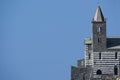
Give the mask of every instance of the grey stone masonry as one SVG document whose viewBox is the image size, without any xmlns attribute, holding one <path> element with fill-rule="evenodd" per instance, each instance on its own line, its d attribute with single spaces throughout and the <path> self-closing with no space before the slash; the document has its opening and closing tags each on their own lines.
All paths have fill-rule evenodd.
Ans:
<svg viewBox="0 0 120 80">
<path fill-rule="evenodd" d="M 115 56 L 116 52 L 111 52 L 107 51 L 109 52 L 102 52 L 98 53 L 100 52 L 94 52 L 93 54 L 94 58 L 93 61 L 94 59 L 93 63 L 94 62 L 93 66 L 94 64 L 93 72 L 94 76 L 93 77 L 95 78 L 99 76 L 97 73 L 97 70 L 101 70 L 102 74 L 103 75 L 107 75 L 105 74 L 111 75 L 115 75 L 115 70 L 114 72 L 115 65 L 117 67 L 118 71 L 117 75 L 119 75 L 120 69 L 119 71 L 120 61 L 120 52 L 117 52 L 117 56 L 116 58 L 116 54 Z M 99 54 L 101 53 L 101 58 L 99 58 Z"/>
<path fill-rule="evenodd" d="M 84 60 L 82 59 L 83 60 L 78 60 L 78 66 L 77 67 L 73 66 L 71 68 L 71 80 L 88 80 L 92 79 L 92 67 L 90 66 L 85 67 Z"/>
<path fill-rule="evenodd" d="M 106 21 L 104 17 L 101 9 L 99 5 L 96 10 L 95 15 L 93 18 L 92 23 L 92 37 L 90 38 L 86 38 L 84 41 L 84 48 L 85 46 L 84 57 L 85 55 L 84 59 L 80 60 L 78 60 L 78 65 L 77 67 L 73 66 L 71 68 L 71 80 L 116 80 L 116 78 L 120 78 L 120 37 L 107 37 L 106 28 Z"/>
</svg>

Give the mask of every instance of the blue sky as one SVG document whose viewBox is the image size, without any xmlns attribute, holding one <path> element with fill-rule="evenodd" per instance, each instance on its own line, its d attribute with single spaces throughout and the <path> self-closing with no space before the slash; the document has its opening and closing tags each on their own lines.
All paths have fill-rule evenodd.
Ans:
<svg viewBox="0 0 120 80">
<path fill-rule="evenodd" d="M 0 55 L 0 80 L 70 80 L 70 73 L 71 65 L 76 65 L 76 60 L 80 59 L 84 57 L 84 38 L 92 36 L 91 35 L 91 21 L 94 15 L 97 5 L 98 0 L 0 0 Z M 100 4 L 104 15 L 107 19 L 107 35 L 110 36 L 120 36 L 120 9 L 119 11 L 120 5 L 119 6 L 120 1 L 118 0 L 101 0 Z"/>
</svg>

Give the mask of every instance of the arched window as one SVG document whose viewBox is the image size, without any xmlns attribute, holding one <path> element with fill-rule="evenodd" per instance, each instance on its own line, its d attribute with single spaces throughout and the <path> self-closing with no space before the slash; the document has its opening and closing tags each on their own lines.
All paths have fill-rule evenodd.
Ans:
<svg viewBox="0 0 120 80">
<path fill-rule="evenodd" d="M 116 65 L 114 67 L 114 75 L 118 75 L 118 69 Z"/>
<path fill-rule="evenodd" d="M 101 51 L 99 54 L 99 59 L 101 59 Z"/>
<path fill-rule="evenodd" d="M 99 75 L 103 74 L 102 73 L 102 71 L 101 70 L 97 70 L 96 74 Z"/>
<path fill-rule="evenodd" d="M 117 59 L 117 52 L 115 52 L 115 59 Z"/>
<path fill-rule="evenodd" d="M 101 27 L 98 27 L 97 30 L 98 33 L 102 32 L 101 31 Z"/>
<path fill-rule="evenodd" d="M 101 38 L 98 38 L 98 43 L 101 43 Z"/>
</svg>

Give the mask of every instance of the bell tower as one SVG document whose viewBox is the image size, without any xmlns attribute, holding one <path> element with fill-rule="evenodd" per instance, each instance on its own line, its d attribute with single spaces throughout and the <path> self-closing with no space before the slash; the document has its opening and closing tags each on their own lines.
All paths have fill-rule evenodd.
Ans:
<svg viewBox="0 0 120 80">
<path fill-rule="evenodd" d="M 92 21 L 92 44 L 93 52 L 99 52 L 107 50 L 106 49 L 106 22 L 101 9 L 99 5 L 96 10 L 95 14 Z"/>
</svg>

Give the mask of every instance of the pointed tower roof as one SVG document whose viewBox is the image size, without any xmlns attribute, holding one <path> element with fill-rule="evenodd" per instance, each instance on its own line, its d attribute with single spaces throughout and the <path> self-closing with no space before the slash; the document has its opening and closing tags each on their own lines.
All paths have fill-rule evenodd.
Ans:
<svg viewBox="0 0 120 80">
<path fill-rule="evenodd" d="M 99 5 L 96 10 L 95 14 L 93 18 L 93 22 L 104 22 L 105 21 L 104 17 L 102 13 L 102 11 Z"/>
</svg>

